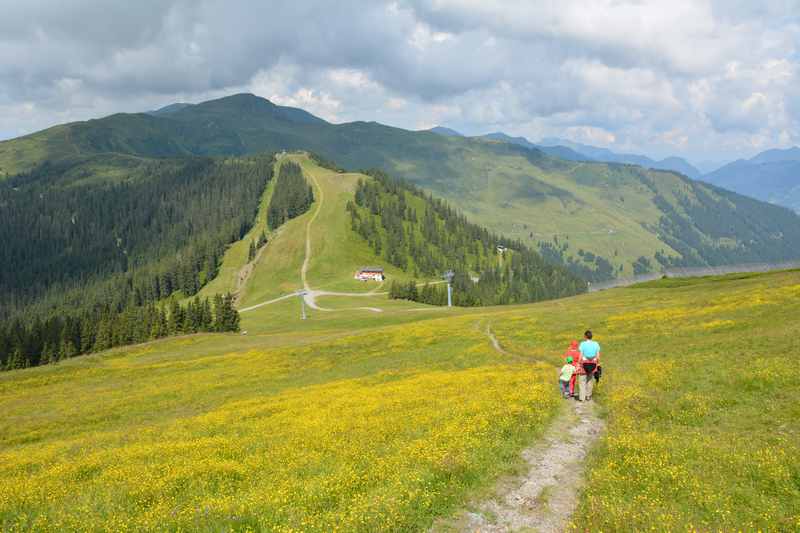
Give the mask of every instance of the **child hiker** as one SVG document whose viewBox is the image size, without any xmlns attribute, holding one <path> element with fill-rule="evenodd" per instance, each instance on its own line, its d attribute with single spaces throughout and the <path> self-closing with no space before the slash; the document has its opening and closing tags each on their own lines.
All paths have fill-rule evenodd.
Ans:
<svg viewBox="0 0 800 533">
<path fill-rule="evenodd" d="M 565 399 L 570 397 L 570 382 L 575 373 L 575 368 L 573 365 L 573 357 L 567 357 L 566 362 L 560 370 L 559 373 L 559 384 L 562 395 Z"/>
<path fill-rule="evenodd" d="M 574 397 L 575 393 L 576 379 L 580 371 L 580 366 L 579 362 L 580 358 L 580 353 L 577 341 L 573 340 L 564 355 L 565 360 L 571 358 L 572 363 L 576 370 L 576 371 L 572 376 L 569 383 L 569 392 L 570 396 Z"/>
</svg>

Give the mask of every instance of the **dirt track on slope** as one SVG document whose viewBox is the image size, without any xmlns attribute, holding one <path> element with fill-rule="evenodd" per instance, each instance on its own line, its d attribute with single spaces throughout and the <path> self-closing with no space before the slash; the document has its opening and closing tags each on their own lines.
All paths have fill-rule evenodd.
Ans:
<svg viewBox="0 0 800 533">
<path fill-rule="evenodd" d="M 576 508 L 586 469 L 584 459 L 606 426 L 597 415 L 594 401 L 581 403 L 571 400 L 563 400 L 562 409 L 543 438 L 535 444 L 521 452 L 528 471 L 523 475 L 501 480 L 495 488 L 493 496 L 472 506 L 474 510 L 462 512 L 452 521 L 434 529 L 446 531 L 452 529 L 468 532 L 499 532 L 532 531 L 552 533 L 566 531 L 570 523 L 570 519 Z M 502 354 L 513 357 L 520 357 L 504 349 L 492 332 L 487 327 L 487 335 L 494 349 Z"/>
</svg>

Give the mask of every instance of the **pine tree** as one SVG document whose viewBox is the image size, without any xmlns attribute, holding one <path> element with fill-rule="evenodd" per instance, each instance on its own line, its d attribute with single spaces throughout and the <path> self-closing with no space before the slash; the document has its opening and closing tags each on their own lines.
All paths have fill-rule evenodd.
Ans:
<svg viewBox="0 0 800 533">
<path fill-rule="evenodd" d="M 170 304 L 170 309 L 168 321 L 168 334 L 173 335 L 178 334 L 183 332 L 184 320 L 184 314 L 183 310 L 179 304 L 178 301 L 173 299 Z"/>
<path fill-rule="evenodd" d="M 214 318 L 212 328 L 213 331 L 220 332 L 224 331 L 224 301 L 223 296 L 219 294 L 215 294 L 214 297 L 213 310 Z"/>
<path fill-rule="evenodd" d="M 222 307 L 223 321 L 222 323 L 223 331 L 239 331 L 239 325 L 240 319 L 238 311 L 234 307 L 234 298 L 231 293 L 227 293 L 224 297 Z"/>
<path fill-rule="evenodd" d="M 81 332 L 80 337 L 81 341 L 80 350 L 81 353 L 89 353 L 92 351 L 95 340 L 97 323 L 96 318 L 86 315 L 81 318 Z"/>
<path fill-rule="evenodd" d="M 210 302 L 208 298 L 204 298 L 202 305 L 202 311 L 201 316 L 200 327 L 202 331 L 213 331 L 213 315 Z"/>
<path fill-rule="evenodd" d="M 42 351 L 39 364 L 44 365 L 59 361 L 56 352 L 55 354 L 53 348 L 50 342 L 45 342 Z"/>
<path fill-rule="evenodd" d="M 18 346 L 15 347 L 7 364 L 7 369 L 12 370 L 25 368 L 26 364 L 26 359 L 22 352 L 21 348 Z"/>
<path fill-rule="evenodd" d="M 113 344 L 113 334 L 110 317 L 106 316 L 102 316 L 98 324 L 96 338 L 93 347 L 93 351 L 99 352 L 111 348 Z"/>
<path fill-rule="evenodd" d="M 77 350 L 74 344 L 71 339 L 65 338 L 61 341 L 59 352 L 59 360 L 71 358 L 77 355 Z"/>
<path fill-rule="evenodd" d="M 252 262 L 256 255 L 256 245 L 254 241 L 251 241 L 249 246 L 248 257 L 248 262 Z"/>
</svg>

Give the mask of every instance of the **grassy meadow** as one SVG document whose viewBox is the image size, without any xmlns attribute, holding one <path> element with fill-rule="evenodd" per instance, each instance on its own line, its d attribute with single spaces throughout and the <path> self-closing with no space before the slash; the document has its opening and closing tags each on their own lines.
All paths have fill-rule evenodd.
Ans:
<svg viewBox="0 0 800 533">
<path fill-rule="evenodd" d="M 572 524 L 578 530 L 792 530 L 800 527 L 800 413 L 791 385 L 792 355 L 800 349 L 800 271 L 753 276 L 735 276 L 653 284 L 518 307 L 421 311 L 399 306 L 379 314 L 358 311 L 314 313 L 303 323 L 289 301 L 270 334 L 267 320 L 260 335 L 202 334 L 165 340 L 74 359 L 56 365 L 0 374 L 0 529 L 14 531 L 110 530 L 289 531 L 408 531 L 428 528 L 437 517 L 449 515 L 519 465 L 519 450 L 535 442 L 559 410 L 572 407 L 557 396 L 554 369 L 567 342 L 590 326 L 603 346 L 605 375 L 596 395 L 609 426 L 585 465 L 588 482 Z M 489 326 L 514 357 L 497 354 L 484 334 Z"/>
<path fill-rule="evenodd" d="M 270 243 L 255 263 L 252 275 L 240 293 L 240 306 L 244 308 L 299 290 L 303 286 L 300 274 L 306 251 L 306 236 L 311 238 L 311 258 L 309 263 L 308 280 L 313 289 L 349 292 L 367 292 L 376 288 L 376 284 L 359 282 L 353 279 L 353 275 L 360 266 L 383 265 L 391 279 L 405 280 L 410 278 L 403 271 L 386 263 L 372 252 L 361 237 L 350 230 L 349 215 L 345 208 L 348 200 L 352 200 L 358 179 L 372 179 L 359 173 L 339 173 L 318 166 L 308 156 L 301 154 L 290 154 L 283 157 L 300 164 L 315 192 L 315 201 L 308 212 L 285 223 L 270 235 Z M 229 263 L 234 271 L 246 263 L 246 244 L 243 257 L 232 257 Z M 258 214 L 259 221 L 266 217 L 267 201 Z M 254 313 L 270 315 L 269 311 L 260 309 Z"/>
<path fill-rule="evenodd" d="M 552 354 L 572 336 L 574 323 L 593 328 L 604 350 L 604 372 L 598 396 L 608 419 L 607 434 L 588 461 L 588 483 L 573 524 L 577 530 L 743 531 L 787 531 L 800 529 L 800 408 L 791 381 L 793 358 L 800 348 L 800 271 L 764 275 L 754 274 L 650 282 L 639 287 L 588 295 L 572 301 L 543 304 L 553 312 L 536 312 L 495 323 L 496 335 L 510 349 L 555 362 Z"/>
</svg>

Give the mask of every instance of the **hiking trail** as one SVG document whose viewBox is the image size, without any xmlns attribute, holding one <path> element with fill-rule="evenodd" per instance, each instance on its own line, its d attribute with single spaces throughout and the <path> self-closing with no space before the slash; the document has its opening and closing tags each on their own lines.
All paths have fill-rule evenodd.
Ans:
<svg viewBox="0 0 800 533">
<path fill-rule="evenodd" d="M 317 179 L 311 171 L 303 174 L 310 179 L 315 187 L 317 196 L 315 202 L 316 206 L 312 215 L 305 225 L 305 255 L 300 270 L 300 276 L 304 294 L 303 298 L 307 306 L 311 309 L 326 312 L 357 310 L 365 310 L 375 313 L 381 313 L 385 311 L 381 308 L 369 306 L 350 307 L 339 309 L 331 309 L 320 306 L 317 302 L 317 298 L 327 296 L 350 297 L 371 297 L 388 295 L 388 291 L 382 290 L 386 282 L 381 283 L 367 292 L 345 292 L 321 290 L 312 288 L 308 278 L 308 273 L 312 256 L 312 242 L 311 233 L 312 225 L 316 220 L 323 207 L 324 201 L 324 192 Z M 254 260 L 243 267 L 239 274 L 237 292 L 248 281 L 262 252 L 265 247 L 259 250 L 259 254 Z M 298 292 L 294 292 L 240 309 L 239 312 L 248 312 L 272 304 L 277 303 L 292 297 L 299 296 Z M 422 308 L 420 309 L 411 309 L 406 311 L 424 311 L 430 309 Z M 446 282 L 442 281 L 428 282 L 433 285 Z M 426 283 L 417 283 L 421 287 Z"/>
<path fill-rule="evenodd" d="M 484 533 L 491 532 L 537 531 L 543 533 L 565 532 L 578 503 L 578 496 L 583 485 L 585 470 L 584 459 L 605 428 L 605 423 L 597 414 L 597 407 L 594 401 L 580 403 L 570 399 L 564 400 L 561 409 L 542 438 L 534 445 L 522 451 L 522 456 L 527 466 L 526 474 L 501 480 L 495 488 L 493 496 L 472 506 L 473 511 L 461 511 L 449 525 L 459 531 Z M 486 334 L 495 350 L 502 354 L 514 357 L 520 357 L 504 349 L 488 326 Z"/>
</svg>

